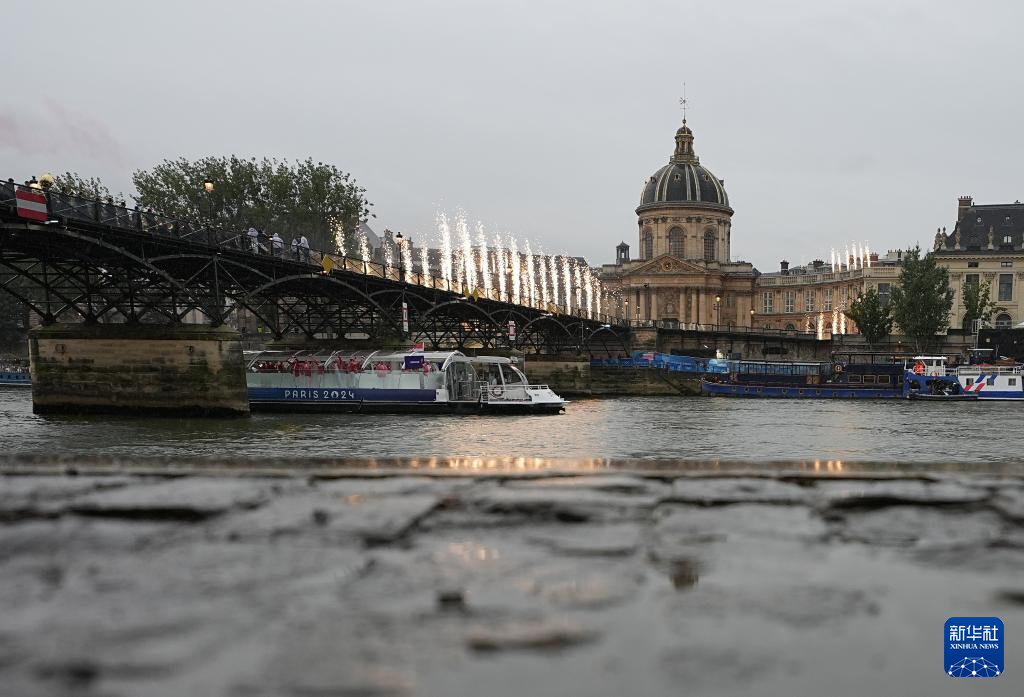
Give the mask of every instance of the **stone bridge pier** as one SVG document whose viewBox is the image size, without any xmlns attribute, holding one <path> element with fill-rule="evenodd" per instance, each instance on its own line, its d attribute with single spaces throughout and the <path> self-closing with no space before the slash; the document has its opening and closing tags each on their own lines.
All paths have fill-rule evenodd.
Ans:
<svg viewBox="0 0 1024 697">
<path fill-rule="evenodd" d="M 29 339 L 34 414 L 78 413 L 141 414 L 184 416 L 248 416 L 249 410 L 245 376 L 245 366 L 239 334 L 230 328 L 201 325 L 156 326 L 123 324 L 55 324 L 31 329 Z"/>
</svg>

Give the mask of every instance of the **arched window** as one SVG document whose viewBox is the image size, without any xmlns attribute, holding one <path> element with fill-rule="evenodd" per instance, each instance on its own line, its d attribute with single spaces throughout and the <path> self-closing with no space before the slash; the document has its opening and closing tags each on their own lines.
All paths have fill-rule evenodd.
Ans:
<svg viewBox="0 0 1024 697">
<path fill-rule="evenodd" d="M 683 257 L 684 251 L 684 233 L 682 229 L 678 228 L 674 228 L 668 233 L 669 251 L 668 253 L 679 257 Z"/>
<path fill-rule="evenodd" d="M 644 259 L 649 260 L 653 257 L 653 232 L 649 229 L 645 229 L 642 234 L 641 239 L 642 255 Z"/>
<path fill-rule="evenodd" d="M 705 261 L 711 261 L 715 260 L 715 234 L 711 229 L 704 232 L 704 252 L 703 257 Z"/>
<path fill-rule="evenodd" d="M 995 319 L 995 328 L 1010 328 L 1012 321 L 1010 314 L 1002 313 L 997 315 Z"/>
</svg>

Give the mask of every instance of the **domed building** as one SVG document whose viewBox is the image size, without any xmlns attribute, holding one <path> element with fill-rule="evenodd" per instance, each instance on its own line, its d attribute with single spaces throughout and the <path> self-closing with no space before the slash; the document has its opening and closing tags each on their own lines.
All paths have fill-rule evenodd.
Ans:
<svg viewBox="0 0 1024 697">
<path fill-rule="evenodd" d="M 615 291 L 620 315 L 635 320 L 674 321 L 684 325 L 751 326 L 754 284 L 757 273 L 749 262 L 731 262 L 731 231 L 733 210 L 725 189 L 725 182 L 702 165 L 694 149 L 694 135 L 685 120 L 675 135 L 675 148 L 668 164 L 660 168 L 645 181 L 639 205 L 635 210 L 638 220 L 639 259 L 630 259 L 629 245 L 623 242 L 616 249 L 616 264 L 602 266 L 602 277 L 606 287 Z"/>
</svg>

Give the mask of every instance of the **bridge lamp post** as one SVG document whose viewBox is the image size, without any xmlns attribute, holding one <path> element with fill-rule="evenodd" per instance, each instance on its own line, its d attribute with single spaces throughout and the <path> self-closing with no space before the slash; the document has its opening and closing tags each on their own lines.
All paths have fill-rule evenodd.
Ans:
<svg viewBox="0 0 1024 697">
<path fill-rule="evenodd" d="M 754 324 L 755 316 L 756 312 L 754 308 L 751 308 L 749 312 L 750 314 L 750 328 L 752 329 L 754 328 Z"/>
<path fill-rule="evenodd" d="M 399 258 L 399 282 L 405 282 L 404 269 L 404 264 L 403 247 L 406 241 L 400 230 L 395 237 Z"/>
<path fill-rule="evenodd" d="M 720 324 L 720 315 L 721 299 L 722 299 L 720 295 L 716 295 L 714 299 L 715 300 L 716 322 L 716 330 Z"/>
<path fill-rule="evenodd" d="M 203 188 L 207 197 L 208 207 L 208 216 L 212 224 L 213 216 L 213 194 L 215 186 L 213 181 L 208 178 L 203 183 Z"/>
</svg>

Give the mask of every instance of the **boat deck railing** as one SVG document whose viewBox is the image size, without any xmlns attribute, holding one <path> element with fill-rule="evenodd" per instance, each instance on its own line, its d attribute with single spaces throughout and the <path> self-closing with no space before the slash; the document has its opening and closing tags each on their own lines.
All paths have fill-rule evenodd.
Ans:
<svg viewBox="0 0 1024 697">
<path fill-rule="evenodd" d="M 529 390 L 546 390 L 550 389 L 548 384 L 534 384 L 520 383 L 501 385 L 493 385 L 483 381 L 477 381 L 476 386 L 477 392 L 480 396 L 481 403 L 489 403 L 492 399 L 491 389 L 500 388 L 500 392 L 493 396 L 494 401 L 503 401 L 511 391 L 522 394 L 522 397 L 516 397 L 517 401 L 528 399 Z"/>
<path fill-rule="evenodd" d="M 973 376 L 982 374 L 989 375 L 993 374 L 998 375 L 1021 375 L 1021 365 L 1007 366 L 969 365 L 967 366 L 960 366 L 949 371 L 950 374 L 969 376 Z"/>
</svg>

